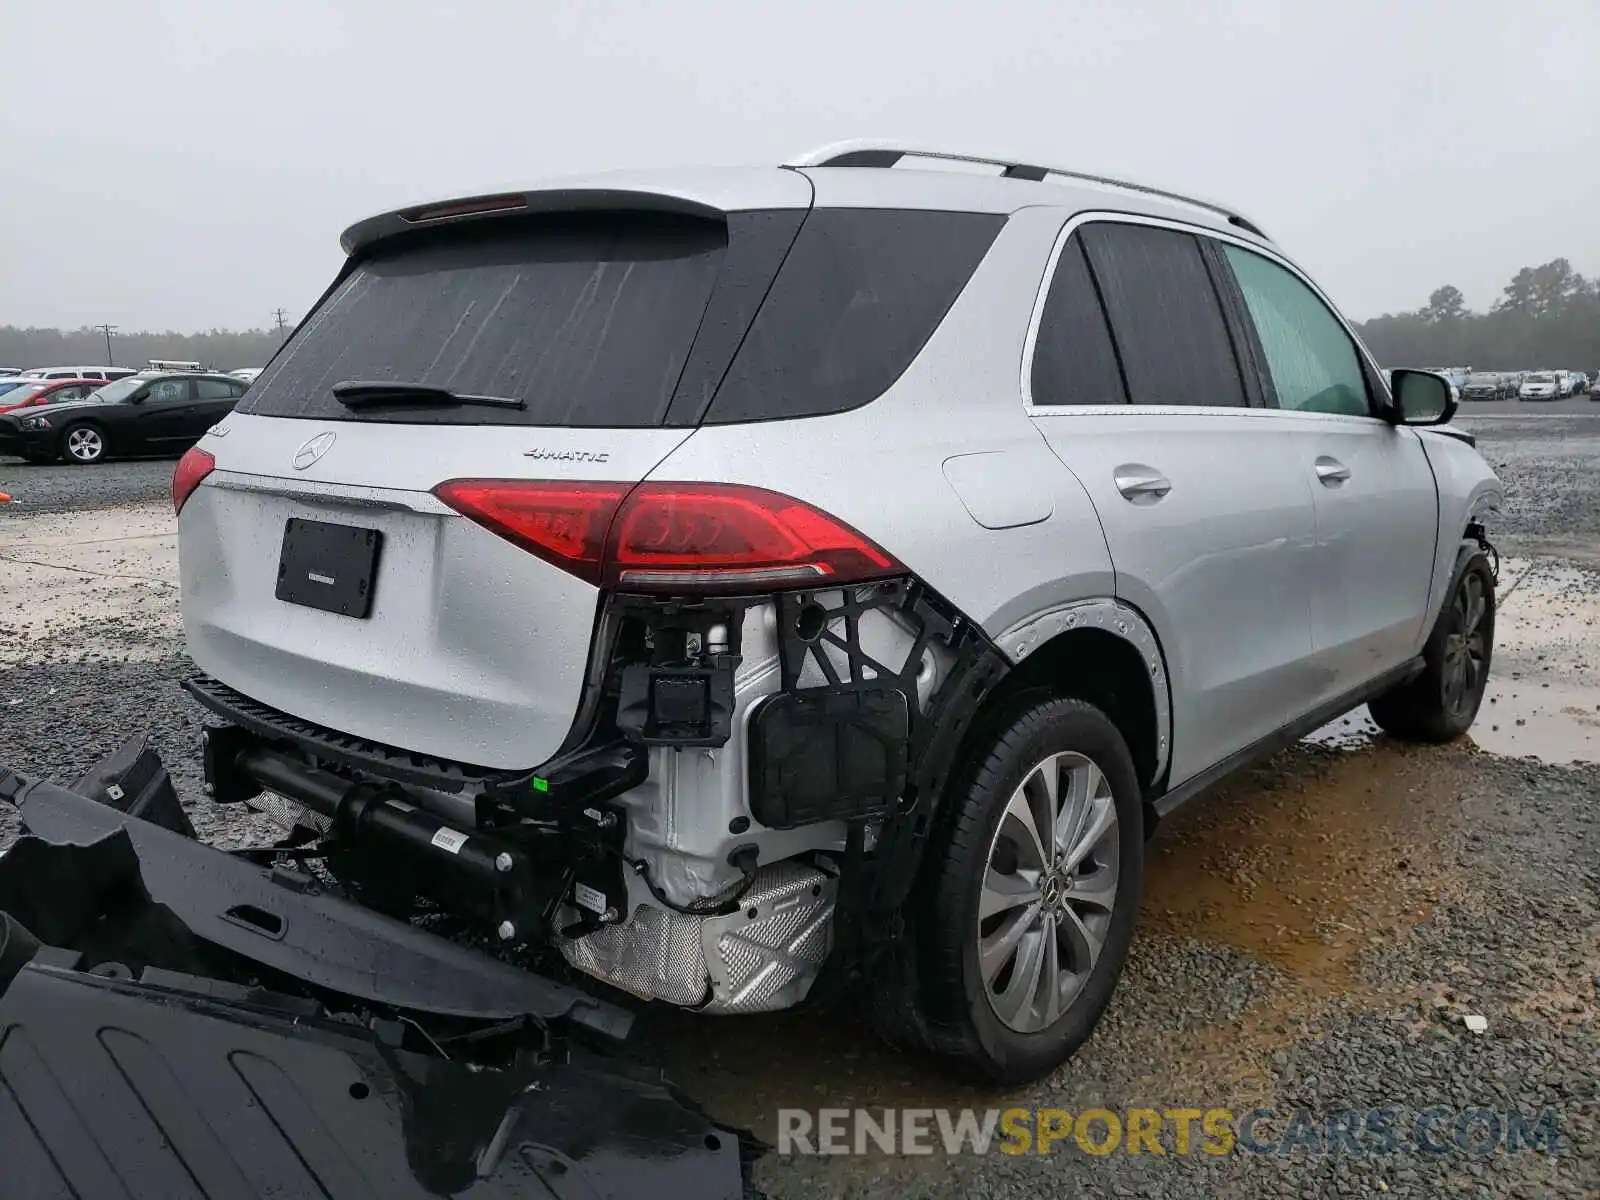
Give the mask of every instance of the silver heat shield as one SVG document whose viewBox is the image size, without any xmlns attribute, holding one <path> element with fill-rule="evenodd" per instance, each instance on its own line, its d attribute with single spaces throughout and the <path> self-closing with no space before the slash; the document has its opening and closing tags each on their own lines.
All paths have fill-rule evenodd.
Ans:
<svg viewBox="0 0 1600 1200">
<path fill-rule="evenodd" d="M 636 905 L 626 923 L 606 927 L 582 939 L 558 941 L 568 964 L 634 995 L 715 1013 L 754 1013 L 789 1008 L 805 997 L 831 945 L 831 917 L 836 897 L 836 880 L 826 873 L 793 861 L 781 861 L 759 869 L 754 883 L 737 910 L 728 916 L 696 917 L 659 907 L 652 901 Z"/>
<path fill-rule="evenodd" d="M 327 835 L 332 823 L 325 817 L 307 808 L 298 802 L 269 791 L 265 791 L 245 802 L 248 807 L 266 816 L 286 832 L 293 832 L 297 824 L 306 827 L 321 835 Z"/>
</svg>

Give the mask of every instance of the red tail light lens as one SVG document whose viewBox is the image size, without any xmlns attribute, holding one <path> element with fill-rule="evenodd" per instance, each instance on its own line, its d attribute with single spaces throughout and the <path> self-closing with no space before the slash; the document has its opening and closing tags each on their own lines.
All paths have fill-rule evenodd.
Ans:
<svg viewBox="0 0 1600 1200">
<path fill-rule="evenodd" d="M 494 532 L 590 582 L 637 591 L 706 592 L 849 583 L 901 573 L 904 569 L 895 559 L 858 532 L 819 509 L 780 493 L 742 485 L 648 482 L 630 488 L 623 484 L 456 480 L 434 489 L 444 502 Z"/>
<path fill-rule="evenodd" d="M 498 535 L 597 586 L 602 582 L 602 567 L 606 537 L 613 518 L 631 486 L 623 483 L 551 483 L 507 480 L 451 480 L 433 489 L 441 501 Z"/>
<path fill-rule="evenodd" d="M 195 447 L 188 450 L 180 459 L 174 471 L 172 482 L 172 500 L 175 515 L 179 514 L 184 504 L 194 490 L 215 469 L 215 459 L 210 453 Z"/>
<path fill-rule="evenodd" d="M 618 516 L 607 552 L 607 575 L 618 587 L 643 590 L 727 590 L 747 587 L 816 585 L 849 582 L 896 573 L 901 569 L 894 559 L 859 533 L 824 512 L 785 495 L 749 486 L 646 482 L 631 494 Z"/>
</svg>

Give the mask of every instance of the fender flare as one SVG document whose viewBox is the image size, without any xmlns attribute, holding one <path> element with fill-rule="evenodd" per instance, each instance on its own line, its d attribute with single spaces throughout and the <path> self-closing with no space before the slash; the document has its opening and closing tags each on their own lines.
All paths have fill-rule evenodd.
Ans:
<svg viewBox="0 0 1600 1200">
<path fill-rule="evenodd" d="M 1011 626 L 993 639 L 995 646 L 1015 666 L 1057 635 L 1075 629 L 1096 629 L 1121 639 L 1137 651 L 1147 670 L 1152 688 L 1157 726 L 1157 756 L 1153 778 L 1159 780 L 1169 765 L 1171 739 L 1171 689 L 1164 655 L 1156 634 L 1142 613 L 1130 605 L 1111 597 L 1095 597 L 1075 601 L 1037 613 Z"/>
</svg>

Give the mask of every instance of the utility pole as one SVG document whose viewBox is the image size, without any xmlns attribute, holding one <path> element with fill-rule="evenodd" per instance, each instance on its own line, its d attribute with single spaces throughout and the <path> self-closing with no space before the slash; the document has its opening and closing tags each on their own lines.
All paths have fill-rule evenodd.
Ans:
<svg viewBox="0 0 1600 1200">
<path fill-rule="evenodd" d="M 279 334 L 283 334 L 286 328 L 286 310 L 280 307 L 273 312 L 276 323 L 276 329 Z"/>
<path fill-rule="evenodd" d="M 106 342 L 107 360 L 107 366 L 114 366 L 111 338 L 113 331 L 118 330 L 117 326 L 109 324 L 102 324 L 94 327 L 104 333 Z"/>
</svg>

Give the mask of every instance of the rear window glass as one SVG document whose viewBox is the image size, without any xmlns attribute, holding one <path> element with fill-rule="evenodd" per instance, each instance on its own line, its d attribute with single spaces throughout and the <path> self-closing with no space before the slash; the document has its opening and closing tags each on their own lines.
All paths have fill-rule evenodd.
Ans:
<svg viewBox="0 0 1600 1200">
<path fill-rule="evenodd" d="M 382 248 L 359 263 L 298 330 L 246 394 L 238 410 L 270 416 L 414 423 L 559 425 L 627 427 L 661 424 L 702 317 L 726 247 L 727 227 L 718 221 L 655 212 L 564 215 L 443 233 Z M 354 379 L 427 384 L 459 393 L 518 398 L 524 410 L 475 406 L 346 408 L 332 395 L 332 385 Z"/>
<path fill-rule="evenodd" d="M 1006 219 L 1002 215 L 915 210 L 817 209 L 806 219 L 705 418 L 712 424 L 801 417 L 845 411 L 869 403 L 894 383 L 919 352 L 971 277 Z"/>
</svg>

